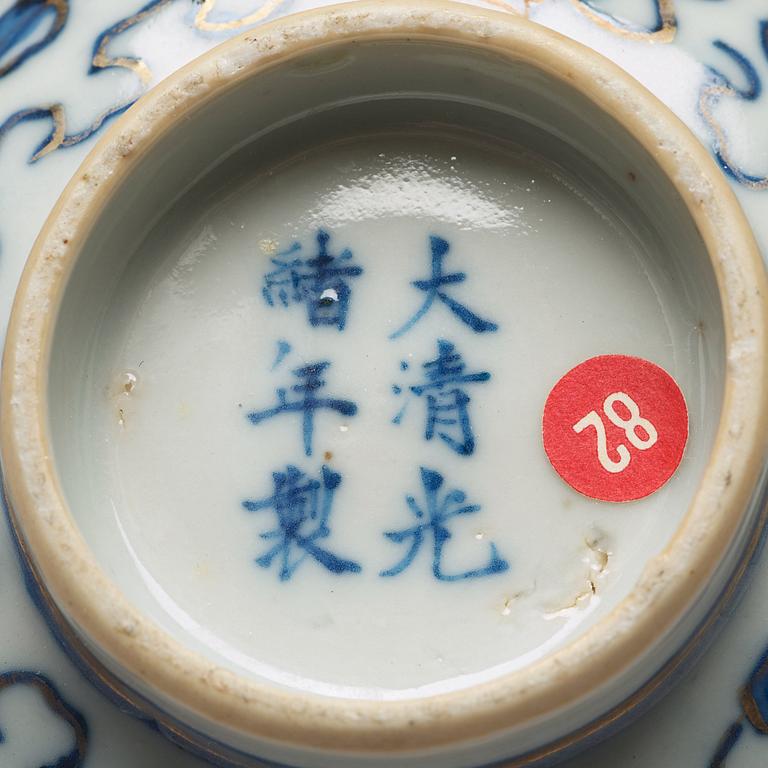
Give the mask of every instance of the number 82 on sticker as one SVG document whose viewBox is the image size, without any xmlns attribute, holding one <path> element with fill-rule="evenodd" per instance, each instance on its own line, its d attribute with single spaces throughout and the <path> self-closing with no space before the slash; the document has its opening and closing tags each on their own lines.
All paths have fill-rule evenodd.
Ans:
<svg viewBox="0 0 768 768">
<path fill-rule="evenodd" d="M 603 412 L 614 425 L 624 430 L 627 440 L 637 449 L 643 451 L 655 445 L 658 439 L 657 430 L 650 421 L 641 417 L 639 407 L 631 397 L 623 392 L 614 392 L 607 397 L 603 404 Z M 619 457 L 618 461 L 612 460 L 608 453 L 607 437 L 604 423 L 596 411 L 592 410 L 572 427 L 578 435 L 590 426 L 595 429 L 597 437 L 597 454 L 600 463 L 607 472 L 616 473 L 624 471 L 631 461 L 631 453 L 624 444 L 617 445 L 615 449 Z M 618 401 L 630 412 L 630 419 L 623 419 L 614 407 Z M 637 431 L 639 427 L 645 434 L 645 438 L 640 437 Z"/>
<path fill-rule="evenodd" d="M 545 452 L 556 472 L 575 490 L 589 497 L 605 501 L 622 502 L 643 498 L 664 485 L 678 468 L 688 440 L 688 411 L 682 391 L 672 377 L 655 363 L 639 358 L 621 355 L 606 355 L 587 360 L 564 375 L 551 390 L 544 408 L 542 430 Z"/>
</svg>

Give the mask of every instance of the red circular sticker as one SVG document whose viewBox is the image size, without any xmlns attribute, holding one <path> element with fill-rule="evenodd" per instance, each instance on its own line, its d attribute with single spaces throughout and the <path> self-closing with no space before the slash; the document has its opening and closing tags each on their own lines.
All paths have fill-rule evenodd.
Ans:
<svg viewBox="0 0 768 768">
<path fill-rule="evenodd" d="M 546 453 L 554 469 L 575 490 L 589 497 L 605 501 L 623 502 L 644 498 L 664 485 L 680 464 L 688 437 L 688 412 L 683 393 L 670 375 L 658 366 L 646 360 L 624 355 L 606 355 L 589 359 L 565 374 L 550 392 L 545 405 L 543 419 L 543 440 Z"/>
</svg>

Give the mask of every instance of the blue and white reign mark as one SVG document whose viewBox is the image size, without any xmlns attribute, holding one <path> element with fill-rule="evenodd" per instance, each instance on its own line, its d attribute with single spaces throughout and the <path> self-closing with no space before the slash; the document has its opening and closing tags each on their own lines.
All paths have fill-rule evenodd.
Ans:
<svg viewBox="0 0 768 768">
<path fill-rule="evenodd" d="M 289 465 L 285 470 L 273 473 L 273 495 L 260 500 L 245 500 L 242 506 L 249 512 L 272 510 L 276 518 L 276 527 L 259 535 L 264 540 L 275 544 L 254 561 L 264 569 L 270 568 L 276 559 L 279 563 L 279 577 L 281 581 L 290 580 L 296 570 L 306 558 L 311 558 L 334 574 L 359 573 L 362 567 L 354 560 L 344 559 L 321 547 L 319 542 L 330 537 L 330 519 L 334 495 L 342 480 L 341 474 L 331 471 L 326 465 L 321 468 L 320 479 L 311 479 L 295 466 Z"/>
<path fill-rule="evenodd" d="M 283 387 L 276 390 L 277 404 L 269 408 L 248 413 L 247 417 L 254 425 L 282 414 L 297 413 L 302 414 L 302 429 L 304 449 L 306 456 L 311 456 L 314 430 L 314 415 L 317 410 L 331 410 L 345 416 L 354 416 L 357 412 L 357 405 L 352 401 L 335 398 L 318 397 L 317 392 L 325 386 L 326 382 L 322 377 L 324 372 L 330 367 L 331 363 L 327 361 L 317 361 L 295 369 L 292 374 L 300 381 L 289 389 L 298 396 L 294 399 L 289 399 L 287 388 Z"/>
<path fill-rule="evenodd" d="M 443 269 L 443 261 L 450 248 L 448 241 L 438 236 L 430 236 L 431 260 L 431 274 L 429 278 L 412 281 L 411 285 L 426 295 L 422 305 L 412 317 L 397 330 L 390 335 L 390 339 L 397 339 L 412 329 L 431 308 L 436 299 L 441 302 L 463 323 L 477 333 L 498 331 L 497 323 L 482 318 L 450 296 L 445 289 L 449 286 L 456 285 L 464 282 L 467 277 L 466 272 L 459 272 L 444 274 Z"/>
<path fill-rule="evenodd" d="M 436 471 L 421 466 L 420 473 L 426 503 L 422 508 L 412 495 L 405 496 L 407 505 L 417 523 L 401 530 L 384 532 L 387 539 L 397 544 L 407 544 L 408 548 L 403 558 L 394 566 L 379 573 L 384 577 L 397 576 L 411 565 L 429 537 L 432 541 L 432 572 L 435 578 L 441 581 L 451 582 L 493 575 L 507 571 L 510 565 L 499 553 L 495 544 L 491 542 L 488 563 L 482 567 L 451 574 L 445 572 L 442 563 L 444 546 L 453 537 L 447 525 L 454 517 L 475 514 L 482 509 L 479 504 L 466 504 L 467 494 L 459 489 L 446 492 L 441 501 L 438 495 L 444 483 L 444 477 Z"/>
<path fill-rule="evenodd" d="M 294 304 L 305 305 L 307 318 L 311 326 L 335 326 L 340 332 L 345 329 L 352 290 L 348 281 L 363 274 L 362 266 L 352 264 L 353 254 L 348 248 L 336 256 L 328 252 L 329 233 L 321 228 L 316 234 L 317 250 L 311 258 L 303 259 L 298 256 L 302 250 L 301 244 L 297 242 L 271 260 L 276 269 L 265 275 L 262 294 L 267 304 L 273 308 L 278 301 L 284 308 Z"/>
<path fill-rule="evenodd" d="M 427 414 L 425 432 L 425 440 L 432 440 L 435 434 L 456 453 L 463 456 L 469 456 L 475 451 L 475 438 L 469 414 L 470 398 L 463 385 L 487 382 L 492 377 L 488 371 L 466 373 L 464 360 L 452 342 L 438 338 L 437 345 L 438 353 L 436 358 L 423 364 L 426 380 L 421 384 L 410 386 L 410 391 L 417 396 L 425 398 Z M 406 408 L 407 402 L 393 419 L 393 423 L 400 424 Z M 395 384 L 392 391 L 397 395 L 402 394 L 402 388 Z M 408 364 L 403 362 L 400 369 L 407 370 Z"/>
</svg>

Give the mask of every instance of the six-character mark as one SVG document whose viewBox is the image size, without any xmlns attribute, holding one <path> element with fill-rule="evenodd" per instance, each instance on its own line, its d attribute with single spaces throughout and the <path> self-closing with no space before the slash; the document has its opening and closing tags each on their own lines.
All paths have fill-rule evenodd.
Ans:
<svg viewBox="0 0 768 768">
<path fill-rule="evenodd" d="M 272 472 L 272 492 L 261 499 L 246 499 L 241 505 L 250 513 L 272 512 L 275 525 L 263 528 L 259 535 L 267 546 L 254 560 L 262 569 L 276 567 L 279 580 L 288 582 L 307 559 L 336 575 L 360 573 L 364 568 L 357 560 L 339 555 L 330 543 L 332 511 L 343 475 L 324 464 L 317 471 L 289 459 L 284 467 Z M 316 330 L 326 326 L 345 331 L 353 291 L 351 280 L 364 274 L 349 248 L 334 256 L 329 250 L 331 234 L 322 228 L 315 233 L 316 250 L 310 258 L 302 258 L 302 245 L 297 241 L 270 261 L 273 268 L 263 276 L 262 295 L 268 307 L 305 305 L 309 325 Z M 443 566 L 444 548 L 453 535 L 450 529 L 455 518 L 480 513 L 480 504 L 465 503 L 468 495 L 457 487 L 441 495 L 444 477 L 438 470 L 423 467 L 419 470 L 425 499 L 418 503 L 414 495 L 404 493 L 405 505 L 415 522 L 400 530 L 381 531 L 391 542 L 405 545 L 405 553 L 396 565 L 378 570 L 381 577 L 391 578 L 406 570 L 429 540 L 431 544 L 433 577 L 440 581 L 449 582 L 495 575 L 510 569 L 508 563 L 492 542 L 486 562 L 478 567 L 454 572 Z M 436 357 L 423 363 L 423 380 L 409 386 L 409 393 L 425 401 L 426 411 L 424 437 L 427 442 L 436 437 L 457 455 L 467 458 L 475 452 L 476 439 L 470 416 L 468 388 L 490 381 L 489 371 L 470 371 L 453 342 L 438 338 Z M 300 417 L 303 454 L 310 458 L 314 453 L 315 415 L 322 410 L 343 417 L 338 428 L 348 430 L 347 422 L 358 414 L 358 405 L 350 399 L 322 396 L 331 362 L 318 359 L 291 370 L 296 383 L 276 388 L 276 404 L 246 413 L 248 421 L 257 426 L 282 415 L 296 414 Z M 442 266 L 451 244 L 440 236 L 430 236 L 432 277 L 411 284 L 426 295 L 421 308 L 397 331 L 388 337 L 394 343 L 426 315 L 435 301 L 443 304 L 468 330 L 479 333 L 498 330 L 498 324 L 480 317 L 447 292 L 467 279 L 466 271 L 446 274 Z M 276 371 L 295 347 L 281 338 L 271 370 Z M 406 407 L 391 421 L 399 425 Z M 401 373 L 406 373 L 411 364 L 401 361 Z M 393 393 L 402 394 L 402 387 L 393 384 Z"/>
</svg>

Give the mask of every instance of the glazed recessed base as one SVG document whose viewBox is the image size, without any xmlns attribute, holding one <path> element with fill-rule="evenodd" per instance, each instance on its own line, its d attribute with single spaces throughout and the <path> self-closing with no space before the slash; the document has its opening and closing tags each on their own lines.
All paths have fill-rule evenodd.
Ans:
<svg viewBox="0 0 768 768">
<path fill-rule="evenodd" d="M 234 671 L 326 695 L 385 698 L 413 697 L 462 688 L 524 666 L 558 648 L 608 614 L 633 587 L 648 560 L 662 550 L 679 524 L 701 475 L 715 425 L 721 386 L 710 363 L 722 354 L 719 318 L 704 292 L 687 296 L 663 237 L 617 185 L 557 144 L 561 165 L 541 154 L 553 140 L 510 118 L 445 103 L 427 106 L 416 100 L 397 104 L 412 123 L 344 136 L 295 151 L 294 135 L 317 136 L 330 127 L 308 119 L 273 144 L 290 152 L 281 162 L 255 142 L 201 180 L 161 218 L 127 263 L 88 351 L 88 388 L 60 405 L 79 414 L 80 433 L 59 432 L 65 490 L 89 546 L 124 591 L 172 635 Z M 557 478 L 541 450 L 541 404 L 559 375 L 589 356 L 619 351 L 651 359 L 673 373 L 688 396 L 693 427 L 688 456 L 675 481 L 650 499 L 617 507 L 581 497 Z M 242 503 L 276 494 L 274 476 L 293 466 L 306 476 L 287 488 L 297 493 L 326 469 L 339 477 L 321 550 L 354 563 L 361 571 L 338 573 L 296 541 L 286 543 L 269 563 L 260 561 L 277 543 L 261 536 L 280 530 L 280 509 L 274 504 L 249 512 Z M 382 576 L 406 557 L 412 542 L 389 540 L 385 532 L 409 529 L 416 522 L 406 497 L 427 508 L 421 467 L 440 473 L 446 483 L 435 501 L 459 490 L 481 508 L 445 523 L 452 537 L 440 554 L 441 579 L 433 573 L 434 534 L 428 530 L 407 569 Z M 328 363 L 318 395 L 345 399 L 358 410 L 350 415 L 326 407 L 313 414 L 312 455 L 307 457 L 302 413 L 287 412 L 253 423 L 248 414 L 272 408 L 281 387 L 298 404 L 299 368 L 318 360 Z M 308 272 L 321 247 L 342 259 L 349 302 L 314 317 L 291 281 Z M 467 279 L 443 291 L 498 330 L 477 331 L 440 300 L 409 328 L 424 300 L 412 281 L 430 277 L 434 238 L 445 242 L 444 274 L 465 273 Z M 443 366 L 464 365 L 462 382 L 432 374 L 446 344 L 452 349 Z M 455 578 L 489 564 L 494 545 L 506 570 Z M 461 115 L 462 126 L 431 127 L 427 115 Z M 311 513 L 314 491 L 296 502 L 287 514 Z M 497 128 L 499 136 L 467 130 L 481 118 Z M 429 424 L 434 406 L 445 423 Z M 308 518 L 301 531 L 316 531 Z"/>
<path fill-rule="evenodd" d="M 34 567 L 76 640 L 120 690 L 198 746 L 207 738 L 243 753 L 293 765 L 390 765 L 405 751 L 414 765 L 466 766 L 532 752 L 522 763 L 585 737 L 585 725 L 616 713 L 695 638 L 754 541 L 756 468 L 737 461 L 764 418 L 748 382 L 761 380 L 762 308 L 757 255 L 734 205 L 688 135 L 618 74 L 571 45 L 552 63 L 552 36 L 507 18 L 432 6 L 396 33 L 404 9 L 388 6 L 315 17 L 241 42 L 146 103 L 82 170 L 32 266 L 12 333 L 45 337 L 40 347 L 12 346 L 6 386 L 16 408 L 3 455 L 33 465 L 34 387 L 14 389 L 33 368 L 41 378 L 46 448 L 56 467 L 41 489 L 9 488 L 14 515 Z M 637 354 L 662 366 L 678 381 L 690 408 L 690 445 L 679 471 L 660 492 L 640 502 L 610 506 L 578 496 L 555 475 L 541 448 L 541 408 L 556 379 L 584 358 L 607 353 Z M 345 303 L 344 317 L 316 323 L 294 284 L 273 279 L 286 260 L 299 259 L 299 272 L 326 247 L 352 271 L 327 300 Z M 441 354 L 461 355 L 471 435 L 446 421 L 430 434 L 424 383 Z M 306 481 L 303 511 L 314 502 L 314 550 L 268 556 L 280 534 L 277 488 L 297 473 Z M 430 492 L 466 509 L 453 517 L 441 552 L 429 538 L 408 557 L 410 529 L 430 504 Z M 311 418 L 293 405 L 310 384 L 327 400 Z M 426 283 L 442 268 L 453 277 L 422 311 Z M 47 289 L 56 322 L 49 325 L 35 314 Z M 61 272 L 47 272 L 46 252 L 60 259 Z"/>
</svg>

